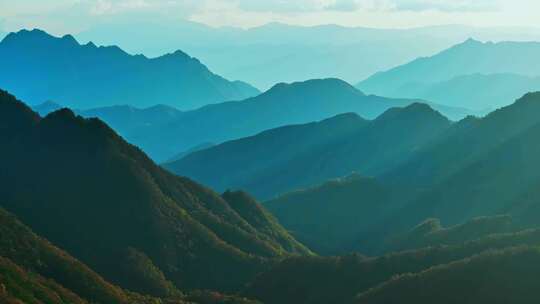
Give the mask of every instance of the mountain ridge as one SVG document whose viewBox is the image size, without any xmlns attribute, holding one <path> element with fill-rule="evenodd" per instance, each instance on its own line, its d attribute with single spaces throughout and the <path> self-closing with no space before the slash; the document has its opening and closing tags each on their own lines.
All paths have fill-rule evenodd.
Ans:
<svg viewBox="0 0 540 304">
<path fill-rule="evenodd" d="M 444 116 L 427 105 L 417 103 L 413 103 L 402 108 L 390 108 L 373 120 L 366 120 L 354 113 L 341 114 L 318 122 L 271 129 L 249 137 L 231 141 L 190 154 L 175 162 L 164 164 L 166 168 L 178 174 L 186 175 L 211 186 L 218 191 L 224 191 L 229 188 L 245 190 L 262 199 L 270 199 L 286 192 L 319 184 L 328 179 L 337 178 L 356 172 L 371 176 L 378 174 L 395 166 L 422 145 L 450 126 L 451 122 Z M 217 176 L 213 173 L 216 168 L 228 172 L 228 176 Z M 222 155 L 232 155 L 226 159 Z"/>
<path fill-rule="evenodd" d="M 309 250 L 294 239 L 270 216 L 255 213 L 259 221 L 268 221 L 266 229 L 257 229 L 218 194 L 186 178 L 176 177 L 157 166 L 139 149 L 127 143 L 103 122 L 97 119 L 84 119 L 68 109 L 59 110 L 42 118 L 12 96 L 2 91 L 0 95 L 0 134 L 14 134 L 2 137 L 1 143 L 4 147 L 0 161 L 3 168 L 0 179 L 6 186 L 1 188 L 2 206 L 18 217 L 35 231 L 66 250 L 113 283 L 132 290 L 147 292 L 160 276 L 146 276 L 151 269 L 158 269 L 166 279 L 182 290 L 209 289 L 221 291 L 236 291 L 259 271 L 267 267 L 281 257 L 293 254 L 312 254 Z M 14 119 L 24 127 L 18 127 L 9 122 Z M 39 171 L 30 179 L 20 177 Z M 249 200 L 243 204 L 257 204 Z M 30 145 L 36 149 L 25 149 Z"/>
<path fill-rule="evenodd" d="M 131 55 L 116 46 L 97 47 L 94 43 L 80 44 L 70 35 L 55 37 L 41 30 L 35 29 L 30 31 L 26 30 L 8 34 L 0 43 L 0 60 L 9 76 L 0 77 L 0 86 L 16 94 L 31 104 L 39 104 L 49 99 L 71 108 L 84 109 L 114 105 L 128 102 L 135 106 L 148 106 L 161 103 L 184 109 L 192 109 L 207 104 L 245 98 L 259 94 L 258 90 L 242 82 L 231 82 L 213 73 L 197 59 L 179 51 L 155 58 L 148 58 L 143 55 Z"/>
</svg>

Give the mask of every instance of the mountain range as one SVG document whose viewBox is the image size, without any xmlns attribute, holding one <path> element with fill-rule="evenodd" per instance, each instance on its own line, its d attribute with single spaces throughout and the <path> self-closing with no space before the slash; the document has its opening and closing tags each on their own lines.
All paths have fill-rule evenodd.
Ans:
<svg viewBox="0 0 540 304">
<path fill-rule="evenodd" d="M 163 297 L 174 295 L 176 287 L 183 290 L 202 289 L 233 292 L 238 290 L 258 273 L 269 267 L 279 259 L 292 254 L 311 254 L 310 250 L 295 240 L 272 216 L 247 194 L 231 192 L 220 195 L 188 179 L 174 176 L 157 166 L 140 150 L 127 143 L 99 119 L 85 119 L 64 108 L 42 118 L 3 90 L 0 94 L 0 135 L 2 148 L 0 182 L 4 185 L 0 190 L 1 206 L 16 216 L 38 234 L 68 252 L 109 281 L 127 289 L 149 295 Z"/>
<path fill-rule="evenodd" d="M 0 64 L 3 68 L 3 72 L 0 76 L 0 86 L 18 96 L 30 104 L 37 104 L 50 100 L 71 108 L 84 109 L 128 103 L 133 106 L 146 107 L 158 104 L 165 104 L 182 109 L 193 109 L 208 104 L 232 100 L 239 100 L 256 95 L 260 92 L 248 84 L 238 81 L 229 81 L 213 73 L 198 60 L 179 50 L 153 59 L 140 55 L 131 55 L 116 46 L 98 47 L 91 42 L 84 45 L 79 44 L 73 36 L 54 37 L 40 30 L 22 30 L 16 33 L 10 33 L 0 43 Z"/>
<path fill-rule="evenodd" d="M 117 106 L 74 111 L 85 117 L 100 117 L 130 142 L 138 146 L 158 162 L 168 160 L 182 152 L 207 143 L 217 143 L 253 135 L 266 130 L 283 126 L 313 122 L 344 113 L 353 112 L 367 119 L 373 119 L 390 108 L 404 106 L 417 102 L 417 100 L 385 98 L 365 94 L 340 79 L 317 79 L 304 82 L 277 85 L 260 95 L 240 101 L 228 102 L 206 106 L 196 110 L 183 112 L 163 106 L 156 106 L 145 109 L 140 109 L 129 106 Z M 429 103 L 431 106 L 455 119 L 464 117 L 472 112 L 465 109 L 441 106 Z M 42 110 L 47 104 L 33 108 L 37 111 Z"/>
<path fill-rule="evenodd" d="M 540 200 L 540 92 L 522 93 L 537 87 L 540 43 L 528 42 L 483 43 L 472 39 L 442 52 L 373 76 L 355 87 L 337 77 L 276 84 L 263 93 L 245 83 L 229 81 L 214 74 L 194 58 L 180 51 L 156 58 L 128 54 L 117 47 L 97 47 L 94 43 L 80 44 L 73 36 L 55 37 L 38 30 L 10 33 L 0 43 L 0 84 L 26 100 L 27 104 L 0 88 L 0 304 L 254 304 L 507 303 L 530 304 L 540 302 Z M 344 75 L 360 67 L 371 67 L 432 48 L 474 30 L 481 35 L 485 29 L 450 26 L 401 30 L 379 30 L 333 26 L 301 27 L 272 24 L 248 30 L 229 28 L 214 29 L 183 21 L 173 28 L 191 27 L 189 32 L 164 30 L 152 46 L 158 49 L 183 37 L 187 44 L 203 50 L 221 41 L 221 62 L 236 48 L 244 50 L 226 64 L 259 67 L 261 55 L 276 63 L 253 78 L 261 83 L 289 71 L 291 79 L 332 69 Z M 128 37 L 117 36 L 123 28 L 108 27 L 111 37 L 142 39 L 156 30 L 154 26 L 133 28 Z M 352 55 L 361 59 L 343 69 L 338 66 Z M 317 56 L 332 56 L 323 63 Z"/>
<path fill-rule="evenodd" d="M 540 49 L 540 42 L 505 42 L 495 43 L 489 42 L 483 43 L 477 40 L 469 39 L 463 43 L 456 45 L 433 56 L 420 58 L 384 72 L 380 72 L 359 83 L 357 87 L 365 92 L 382 96 L 408 98 L 421 98 L 440 104 L 477 110 L 494 109 L 508 105 L 510 101 L 518 98 L 528 92 L 540 89 L 540 62 L 535 55 Z"/>
<path fill-rule="evenodd" d="M 228 27 L 217 28 L 194 22 L 175 20 L 171 23 L 164 20 L 157 20 L 142 27 L 138 23 L 120 22 L 96 25 L 76 35 L 81 41 L 93 41 L 100 45 L 119 45 L 131 52 L 155 56 L 181 49 L 199 58 L 219 74 L 231 79 L 245 79 L 264 91 L 279 82 L 294 82 L 317 78 L 335 77 L 354 83 L 364 79 L 379 71 L 388 69 L 415 59 L 420 56 L 430 56 L 470 37 L 485 41 L 501 41 L 512 40 L 523 41 L 540 40 L 540 32 L 533 28 L 509 28 L 495 27 L 485 28 L 455 25 L 400 29 L 390 29 L 355 27 L 346 27 L 335 25 L 299 26 L 277 23 L 272 23 L 248 29 Z"/>
<path fill-rule="evenodd" d="M 66 109 L 57 110 L 42 118 L 13 96 L 0 91 L 0 184 L 0 206 L 8 211 L 0 209 L 0 300 L 7 302 L 49 303 L 261 303 L 401 303 L 402 299 L 431 304 L 442 296 L 447 303 L 504 303 L 511 299 L 521 303 L 533 303 L 540 299 L 535 278 L 539 259 L 540 230 L 523 228 L 537 226 L 538 152 L 535 142 L 538 134 L 540 93 L 529 93 L 513 104 L 481 118 L 468 118 L 454 124 L 426 105 L 416 104 L 389 110 L 371 122 L 352 114 L 338 115 L 367 125 L 376 124 L 382 134 L 403 122 L 417 122 L 421 116 L 435 117 L 446 125 L 440 133 L 417 148 L 406 160 L 373 178 L 355 175 L 302 191 L 292 192 L 264 205 L 279 217 L 297 215 L 296 226 L 284 221 L 288 231 L 261 205 L 246 192 L 228 191 L 220 195 L 186 178 L 174 176 L 155 164 L 137 148 L 127 143 L 99 119 L 85 119 Z M 370 242 L 383 247 L 381 251 L 405 248 L 409 250 L 368 257 L 358 254 L 335 256 L 317 256 L 295 239 L 294 235 L 307 242 L 324 245 L 313 249 L 331 252 L 370 248 Z M 500 210 L 513 215 L 472 218 L 473 214 L 497 215 Z M 343 241 L 316 239 L 340 233 Z M 429 290 L 420 294 L 411 292 L 429 286 Z M 330 120 L 303 126 L 309 129 Z M 315 224 L 308 221 L 315 215 L 320 219 Z M 440 220 L 424 220 L 439 215 Z M 507 193 L 493 191 L 504 187 Z M 230 297 L 219 292 L 236 293 Z"/>
<path fill-rule="evenodd" d="M 394 167 L 415 153 L 417 149 L 435 138 L 451 126 L 451 122 L 445 117 L 424 104 L 415 103 L 403 108 L 391 108 L 373 120 L 366 120 L 353 113 L 343 114 L 320 122 L 283 127 L 266 131 L 251 137 L 231 141 L 193 153 L 177 161 L 165 164 L 166 168 L 178 174 L 188 176 L 219 191 L 224 191 L 229 188 L 246 190 L 261 199 L 268 199 L 287 192 L 319 184 L 329 179 L 345 176 L 354 172 L 372 176 L 377 175 Z M 229 173 L 226 175 L 215 175 L 216 170 Z"/>
<path fill-rule="evenodd" d="M 533 289 L 522 290 L 520 287 L 532 285 L 535 269 L 525 269 L 538 258 L 538 246 L 540 242 L 540 230 L 528 230 L 515 233 L 503 233 L 487 234 L 475 240 L 461 242 L 457 245 L 444 245 L 397 252 L 375 257 L 368 257 L 357 254 L 327 257 L 290 257 L 260 276 L 246 289 L 245 294 L 269 304 L 290 303 L 320 304 L 327 303 L 404 303 L 400 299 L 411 299 L 411 303 L 433 303 L 434 299 L 445 303 L 504 303 L 510 301 L 516 303 L 533 303 L 540 299 L 540 294 Z M 436 274 L 434 278 L 424 279 L 430 273 Z M 420 292 L 425 286 L 430 286 L 430 291 Z M 497 294 L 497 299 L 492 298 L 492 294 Z"/>
<path fill-rule="evenodd" d="M 491 113 L 483 118 L 470 117 L 451 125 L 434 138 L 419 146 L 399 164 L 385 172 L 375 173 L 373 181 L 355 178 L 326 184 L 290 193 L 267 202 L 267 206 L 285 226 L 312 248 L 327 253 L 358 251 L 372 254 L 385 253 L 388 239 L 406 231 L 428 218 L 439 218 L 444 225 L 455 225 L 479 216 L 509 214 L 513 216 L 516 227 L 536 227 L 539 208 L 537 196 L 540 177 L 536 168 L 540 164 L 538 146 L 535 139 L 540 133 L 540 93 L 531 93 L 524 96 L 513 104 Z"/>
</svg>

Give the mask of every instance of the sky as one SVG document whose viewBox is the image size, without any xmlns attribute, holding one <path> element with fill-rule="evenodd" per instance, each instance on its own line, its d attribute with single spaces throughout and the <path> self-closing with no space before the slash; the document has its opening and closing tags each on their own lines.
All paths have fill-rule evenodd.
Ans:
<svg viewBox="0 0 540 304">
<path fill-rule="evenodd" d="M 122 22 L 139 23 L 144 26 L 145 22 L 173 23 L 182 20 L 189 20 L 217 27 L 228 26 L 248 28 L 274 22 L 308 26 L 326 24 L 383 28 L 405 28 L 436 25 L 457 24 L 486 27 L 496 26 L 511 27 L 537 27 L 540 8 L 540 1 L 536 0 L 16 0 L 0 0 L 0 30 L 15 31 L 24 28 L 41 28 L 56 34 L 75 33 L 89 29 L 101 23 Z"/>
</svg>

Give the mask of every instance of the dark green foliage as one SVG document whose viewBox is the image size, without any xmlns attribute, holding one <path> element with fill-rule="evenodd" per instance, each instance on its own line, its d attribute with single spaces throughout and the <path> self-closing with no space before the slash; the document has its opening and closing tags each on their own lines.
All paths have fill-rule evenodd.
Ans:
<svg viewBox="0 0 540 304">
<path fill-rule="evenodd" d="M 465 223 L 446 228 L 443 227 L 438 219 L 429 219 L 423 222 L 408 232 L 395 238 L 387 246 L 387 250 L 401 250 L 418 248 L 443 245 L 455 245 L 486 236 L 492 234 L 510 232 L 515 229 L 512 224 L 512 220 L 510 216 L 494 216 L 490 217 L 480 217 L 471 219 Z"/>
<path fill-rule="evenodd" d="M 0 256 L 0 303 L 5 304 L 86 304 L 87 302 L 73 293 L 52 281 L 35 274 L 27 272 L 6 258 Z"/>
<path fill-rule="evenodd" d="M 265 203 L 265 207 L 273 213 L 287 229 L 291 231 L 298 239 L 317 252 L 323 254 L 335 254 L 354 249 L 353 245 L 370 226 L 379 221 L 386 215 L 397 208 L 398 200 L 392 197 L 399 189 L 391 190 L 378 183 L 375 179 L 353 175 L 343 179 L 328 182 L 320 186 L 310 189 L 290 193 Z"/>
<path fill-rule="evenodd" d="M 355 255 L 336 257 L 302 257 L 286 259 L 269 271 L 261 275 L 250 285 L 245 294 L 252 298 L 256 298 L 267 304 L 309 303 L 352 303 L 355 296 L 389 280 L 398 275 L 409 273 L 417 273 L 437 265 L 441 265 L 465 259 L 477 254 L 494 249 L 496 250 L 519 246 L 540 246 L 540 230 L 529 230 L 517 233 L 499 234 L 484 237 L 480 239 L 453 246 L 440 246 L 389 254 L 379 257 L 371 258 Z M 467 275 L 460 278 L 466 280 Z"/>
<path fill-rule="evenodd" d="M 229 142 L 191 154 L 178 161 L 164 165 L 174 172 L 189 176 L 218 190 L 223 190 L 228 188 L 243 189 L 262 199 L 273 198 L 282 193 L 319 184 L 329 179 L 344 176 L 356 171 L 366 175 L 375 175 L 394 167 L 412 155 L 420 147 L 431 141 L 451 126 L 449 120 L 426 105 L 416 103 L 406 107 L 390 109 L 372 121 L 367 121 L 354 114 L 344 114 L 316 123 L 278 128 L 263 132 L 255 136 Z M 216 170 L 229 173 L 226 175 L 215 175 Z"/>
<path fill-rule="evenodd" d="M 103 123 L 96 119 L 85 120 L 68 110 L 59 110 L 40 120 L 36 114 L 25 129 L 12 128 L 5 131 L 20 132 L 15 138 L 1 138 L 0 176 L 2 204 L 38 233 L 64 249 L 112 282 L 139 291 L 162 293 L 170 288 L 165 279 L 182 289 L 198 288 L 224 290 L 236 290 L 258 273 L 274 263 L 273 258 L 281 258 L 288 254 L 287 248 L 294 248 L 295 253 L 310 253 L 282 229 L 278 231 L 259 230 L 250 224 L 251 219 L 244 218 L 217 194 L 187 179 L 174 176 L 159 168 L 139 150 L 125 142 Z M 20 115 L 20 111 L 32 112 L 9 95 L 0 94 L 0 122 L 12 115 Z M 135 255 L 136 259 L 125 259 L 126 251 L 134 247 L 140 254 Z M 132 268 L 138 275 L 125 276 L 125 269 L 134 263 L 139 266 Z M 287 242 L 284 246 L 272 240 L 278 239 Z M 155 285 L 147 285 L 146 280 L 153 280 Z M 17 111 L 9 111 L 14 105 L 18 105 Z M 164 277 L 153 266 L 159 268 Z"/>
<path fill-rule="evenodd" d="M 65 252 L 52 245 L 47 241 L 37 236 L 28 228 L 18 221 L 15 217 L 0 209 L 0 256 L 7 258 L 24 268 L 48 278 L 54 279 L 55 281 L 86 299 L 104 304 L 126 303 L 128 298 L 121 289 L 107 282 L 89 268 L 70 256 Z"/>
<path fill-rule="evenodd" d="M 194 291 L 187 295 L 186 300 L 194 302 L 198 304 L 261 304 L 260 302 L 243 297 L 239 296 L 233 296 L 221 294 L 217 292 L 211 291 Z"/>
<path fill-rule="evenodd" d="M 179 296 L 180 294 L 171 282 L 167 280 L 161 270 L 153 264 L 152 260 L 145 254 L 133 248 L 127 248 L 123 257 L 122 258 L 123 263 L 121 264 L 120 275 L 131 279 L 126 284 L 125 288 L 132 290 L 137 290 L 142 293 L 154 295 L 162 297 Z"/>
<path fill-rule="evenodd" d="M 416 274 L 406 274 L 395 277 L 383 284 L 364 293 L 358 297 L 356 303 L 368 304 L 419 303 L 436 303 L 447 304 L 454 303 L 472 304 L 487 303 L 538 303 L 540 299 L 540 282 L 537 277 L 540 270 L 540 249 L 536 248 L 521 247 L 519 248 L 511 248 L 500 251 L 491 251 L 473 257 L 432 268 Z"/>
<path fill-rule="evenodd" d="M 397 168 L 382 178 L 387 182 L 405 184 L 411 187 L 422 186 L 429 189 L 390 220 L 396 227 L 396 231 L 408 229 L 417 223 L 431 217 L 440 218 L 442 222 L 448 225 L 454 225 L 478 216 L 502 214 L 511 214 L 518 224 L 527 226 L 538 225 L 537 221 L 532 220 L 533 216 L 538 213 L 538 202 L 532 194 L 540 182 L 540 173 L 537 169 L 540 165 L 540 145 L 537 138 L 540 133 L 540 93 L 529 93 L 512 105 L 494 112 L 482 119 L 464 121 L 457 124 L 446 135 L 442 136 L 433 144 L 424 148 L 414 157 L 403 166 Z"/>
<path fill-rule="evenodd" d="M 228 202 L 231 207 L 251 225 L 261 232 L 273 242 L 280 244 L 286 252 L 304 254 L 311 252 L 307 248 L 300 243 L 296 242 L 292 236 L 280 225 L 273 215 L 268 212 L 265 208 L 256 202 L 256 200 L 244 192 L 238 191 L 235 192 L 227 191 L 222 196 L 224 200 Z"/>
<path fill-rule="evenodd" d="M 58 39 L 40 30 L 22 31 L 8 35 L 0 43 L 0 64 L 2 71 L 0 78 L 0 87 L 9 90 L 25 101 L 36 104 L 51 100 L 70 107 L 81 109 L 115 105 L 128 102 L 133 105 L 145 107 L 157 104 L 168 104 L 183 109 L 192 109 L 211 103 L 242 99 L 257 95 L 259 91 L 245 83 L 237 81 L 232 82 L 212 73 L 198 60 L 180 51 L 151 59 L 141 55 L 131 56 L 116 46 L 106 47 L 96 47 L 92 42 L 81 46 L 70 34 Z"/>
<path fill-rule="evenodd" d="M 508 214 L 515 218 L 514 227 L 538 227 L 538 216 L 540 212 L 538 201 L 540 154 L 540 147 L 536 139 L 540 131 L 540 93 L 529 93 L 512 105 L 496 111 L 481 119 L 471 117 L 454 124 L 441 134 L 417 149 L 408 158 L 391 170 L 378 176 L 379 193 L 389 192 L 393 194 L 390 198 L 374 195 L 369 187 L 361 188 L 353 184 L 334 189 L 335 196 L 332 200 L 332 206 L 350 206 L 360 199 L 394 207 L 381 216 L 367 211 L 365 218 L 358 215 L 359 226 L 369 224 L 372 213 L 377 220 L 361 229 L 366 233 L 358 234 L 356 245 L 342 244 L 338 250 L 349 250 L 353 248 L 369 254 L 379 254 L 393 248 L 386 242 L 409 231 L 417 224 L 429 218 L 440 218 L 445 225 L 458 225 L 478 216 Z M 301 239 L 313 247 L 314 242 L 324 242 L 325 230 L 319 223 L 336 223 L 333 227 L 352 222 L 346 220 L 351 206 L 327 212 L 323 204 L 309 204 L 320 201 L 321 192 L 314 189 L 297 193 L 292 197 L 306 206 L 318 206 L 320 212 L 311 221 L 312 225 L 303 229 L 308 233 L 312 230 L 323 231 L 312 235 L 323 236 L 310 240 Z M 294 210 L 293 200 L 288 199 L 286 204 L 282 204 L 280 209 L 269 208 L 288 229 L 295 231 L 290 222 L 307 222 L 296 209 L 290 216 L 287 209 Z M 354 225 L 344 226 L 334 234 L 340 236 L 350 234 L 354 229 Z M 415 247 L 419 244 L 402 244 L 403 248 Z M 339 221 L 342 216 L 345 221 Z"/>
</svg>

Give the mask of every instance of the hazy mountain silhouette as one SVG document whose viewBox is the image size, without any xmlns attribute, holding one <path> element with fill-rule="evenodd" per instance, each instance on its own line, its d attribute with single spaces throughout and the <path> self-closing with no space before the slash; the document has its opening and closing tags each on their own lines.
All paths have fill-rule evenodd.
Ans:
<svg viewBox="0 0 540 304">
<path fill-rule="evenodd" d="M 420 98 L 437 102 L 443 104 L 479 110 L 479 115 L 489 109 L 494 109 L 508 105 L 509 101 L 517 99 L 527 92 L 540 90 L 540 77 L 535 77 L 523 76 L 515 74 L 491 74 L 487 75 L 479 74 L 458 76 L 449 80 L 435 83 L 419 83 L 407 85 L 399 89 L 396 93 L 403 97 Z"/>
<path fill-rule="evenodd" d="M 4 69 L 0 78 L 0 86 L 19 96 L 30 104 L 36 104 L 51 100 L 72 108 L 83 109 L 129 103 L 134 106 L 146 107 L 158 104 L 166 104 L 182 109 L 193 109 L 207 104 L 247 98 L 258 94 L 258 90 L 242 82 L 232 82 L 212 73 L 196 59 L 180 51 L 151 59 L 141 55 L 131 56 L 116 46 L 106 47 L 98 47 L 92 43 L 81 45 L 70 35 L 58 38 L 39 30 L 24 30 L 7 35 L 0 43 L 0 63 Z"/>
<path fill-rule="evenodd" d="M 415 100 L 381 98 L 376 96 L 367 96 L 343 81 L 336 79 L 325 79 L 289 84 L 280 84 L 259 96 L 237 102 L 227 102 L 206 107 L 191 111 L 182 112 L 173 108 L 161 105 L 148 108 L 139 108 L 127 105 L 106 107 L 83 110 L 73 110 L 84 117 L 99 117 L 130 142 L 140 147 L 154 159 L 161 162 L 174 158 L 180 154 L 206 143 L 219 143 L 229 140 L 254 135 L 265 130 L 292 124 L 305 123 L 324 119 L 343 113 L 354 112 L 364 117 L 373 118 L 392 107 L 409 105 Z M 429 104 L 452 119 L 460 119 L 472 113 L 465 109 Z M 43 109 L 47 104 L 34 106 L 35 111 L 46 113 Z"/>
<path fill-rule="evenodd" d="M 377 175 L 395 166 L 409 157 L 420 147 L 433 139 L 450 127 L 450 121 L 439 113 L 424 104 L 413 104 L 403 108 L 394 108 L 387 111 L 372 121 L 367 121 L 352 113 L 340 115 L 317 123 L 284 127 L 270 130 L 251 137 L 235 140 L 189 155 L 182 159 L 164 166 L 176 173 L 185 175 L 210 186 L 220 192 L 229 188 L 246 190 L 262 199 L 267 199 L 289 191 L 319 184 L 329 179 L 344 176 L 356 171 L 366 175 Z M 225 175 L 215 175 L 216 170 L 229 173 Z"/>
<path fill-rule="evenodd" d="M 470 39 L 465 42 L 454 46 L 432 57 L 420 58 L 401 66 L 374 75 L 358 84 L 357 87 L 366 92 L 383 96 L 393 97 L 424 98 L 436 103 L 475 109 L 495 108 L 506 105 L 512 100 L 521 96 L 527 92 L 537 90 L 540 86 L 540 80 L 531 77 L 540 76 L 540 62 L 535 55 L 540 51 L 540 43 L 534 42 L 516 42 L 484 43 Z"/>
<path fill-rule="evenodd" d="M 165 162 L 166 163 L 174 162 L 179 160 L 190 154 L 207 149 L 212 147 L 216 145 L 212 143 L 202 143 L 187 150 L 179 153 L 170 159 Z"/>
<path fill-rule="evenodd" d="M 293 124 L 306 123 L 325 119 L 343 113 L 353 112 L 370 119 L 375 117 L 392 107 L 408 105 L 416 101 L 405 99 L 391 99 L 374 96 L 367 96 L 347 83 L 337 79 L 323 79 L 289 84 L 279 84 L 261 95 L 241 101 L 229 102 L 206 106 L 196 110 L 184 112 L 178 119 L 164 123 L 152 124 L 132 130 L 115 129 L 130 142 L 140 147 L 154 159 L 158 161 L 164 161 L 173 157 L 184 151 L 208 142 L 219 143 L 230 140 L 254 135 L 265 130 Z M 100 110 L 95 114 L 113 127 L 118 125 L 115 120 L 107 120 L 111 116 L 107 112 L 113 110 L 109 108 Z M 436 109 L 446 112 L 448 108 L 431 105 Z M 468 113 L 465 109 L 459 116 L 464 117 Z M 460 109 L 452 108 L 450 112 L 460 112 Z M 128 115 L 127 111 L 122 115 Z"/>
<path fill-rule="evenodd" d="M 64 107 L 63 106 L 53 101 L 46 101 L 42 103 L 31 107 L 36 112 L 41 116 L 45 116 L 55 111 L 59 110 Z"/>
<path fill-rule="evenodd" d="M 249 29 L 226 27 L 218 28 L 187 21 L 174 20 L 174 22 L 159 22 L 149 23 L 142 27 L 136 23 L 126 21 L 97 25 L 77 35 L 83 41 L 93 41 L 101 45 L 119 45 L 132 53 L 140 53 L 155 56 L 178 49 L 182 49 L 205 62 L 214 71 L 227 78 L 248 80 L 261 89 L 267 89 L 279 82 L 292 82 L 315 78 L 334 77 L 355 83 L 379 71 L 388 69 L 415 59 L 421 56 L 430 56 L 470 37 L 486 41 L 516 40 L 523 41 L 540 40 L 540 30 L 525 28 L 509 28 L 496 27 L 484 28 L 455 25 L 449 25 L 404 29 L 388 29 L 357 27 L 345 27 L 337 25 L 298 26 L 279 23 L 272 23 Z"/>
<path fill-rule="evenodd" d="M 309 250 L 295 240 L 262 208 L 250 205 L 258 203 L 245 195 L 219 195 L 185 178 L 176 177 L 157 166 L 138 149 L 128 144 L 97 118 L 87 120 L 76 116 L 69 110 L 63 109 L 42 118 L 12 96 L 2 91 L 0 95 L 0 134 L 2 150 L 0 160 L 2 170 L 0 174 L 2 206 L 16 215 L 36 232 L 72 254 L 109 280 L 131 290 L 160 295 L 164 289 L 163 278 L 183 289 L 197 288 L 223 290 L 236 290 L 279 258 L 292 253 L 309 254 Z"/>
</svg>

